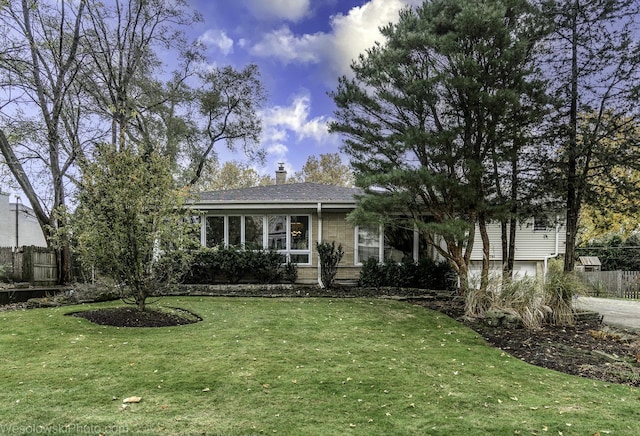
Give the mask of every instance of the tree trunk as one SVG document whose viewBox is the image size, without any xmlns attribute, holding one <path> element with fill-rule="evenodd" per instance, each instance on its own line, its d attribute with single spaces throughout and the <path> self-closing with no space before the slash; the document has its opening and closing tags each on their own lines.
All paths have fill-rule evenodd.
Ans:
<svg viewBox="0 0 640 436">
<path fill-rule="evenodd" d="M 580 205 L 577 196 L 577 156 L 578 152 L 577 133 L 578 103 L 578 35 L 577 27 L 579 6 L 579 0 L 575 0 L 573 7 L 572 26 L 572 54 L 571 77 L 569 125 L 569 139 L 567 149 L 567 167 L 566 238 L 564 268 L 565 272 L 573 271 L 575 262 L 575 241 L 577 233 L 578 215 Z"/>
<path fill-rule="evenodd" d="M 508 268 L 510 278 L 512 279 L 515 260 L 515 243 L 517 228 L 517 219 L 514 210 L 510 219 L 509 226 L 509 242 L 508 251 L 507 270 Z"/>
<path fill-rule="evenodd" d="M 490 242 L 487 230 L 487 226 L 486 219 L 484 213 L 480 213 L 478 219 L 479 230 L 482 242 L 482 248 L 483 254 L 481 275 L 480 286 L 480 292 L 483 293 L 488 289 L 489 282 L 490 260 Z"/>
</svg>

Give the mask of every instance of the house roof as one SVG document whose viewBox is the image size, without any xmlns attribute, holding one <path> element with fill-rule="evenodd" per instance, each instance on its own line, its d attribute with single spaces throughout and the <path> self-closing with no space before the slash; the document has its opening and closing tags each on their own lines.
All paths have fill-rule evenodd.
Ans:
<svg viewBox="0 0 640 436">
<path fill-rule="evenodd" d="M 579 258 L 579 262 L 584 266 L 601 266 L 601 262 L 597 256 L 580 256 Z"/>
<path fill-rule="evenodd" d="M 205 192 L 199 194 L 199 204 L 219 205 L 224 204 L 258 204 L 269 206 L 276 204 L 308 204 L 325 203 L 356 204 L 355 196 L 362 193 L 360 189 L 313 183 L 293 183 L 289 184 L 281 184 L 235 189 Z"/>
</svg>

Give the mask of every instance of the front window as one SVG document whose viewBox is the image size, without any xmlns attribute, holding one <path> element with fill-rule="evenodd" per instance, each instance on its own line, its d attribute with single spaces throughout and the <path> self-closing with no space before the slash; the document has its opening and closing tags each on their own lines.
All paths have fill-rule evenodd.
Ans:
<svg viewBox="0 0 640 436">
<path fill-rule="evenodd" d="M 242 243 L 241 236 L 241 216 L 228 216 L 228 238 L 227 245 L 230 246 L 240 247 Z"/>
<path fill-rule="evenodd" d="M 287 234 L 286 230 L 287 224 L 287 217 L 283 215 L 279 215 L 277 216 L 269 216 L 268 223 L 268 248 L 275 250 L 279 250 L 286 249 L 286 240 Z"/>
<path fill-rule="evenodd" d="M 363 263 L 370 258 L 374 258 L 379 260 L 380 254 L 380 233 L 376 227 L 358 227 L 357 232 L 357 250 L 356 263 Z"/>
<path fill-rule="evenodd" d="M 549 221 L 547 217 L 543 215 L 539 215 L 534 217 L 534 231 L 539 231 L 543 232 L 548 230 L 550 228 L 549 223 Z"/>
<path fill-rule="evenodd" d="M 307 215 L 273 215 L 268 217 L 268 240 L 269 248 L 276 250 L 285 256 L 287 260 L 293 263 L 304 264 L 310 263 L 310 217 Z"/>
<path fill-rule="evenodd" d="M 414 248 L 414 230 L 402 227 L 395 227 L 385 226 L 384 233 L 384 261 L 400 262 L 405 258 L 413 258 Z"/>
<path fill-rule="evenodd" d="M 245 216 L 245 237 L 244 241 L 246 249 L 259 249 L 263 248 L 263 236 L 264 232 L 263 227 L 263 216 Z"/>
<path fill-rule="evenodd" d="M 206 219 L 206 247 L 224 246 L 224 216 L 208 216 Z"/>
<path fill-rule="evenodd" d="M 311 224 L 309 215 L 248 215 L 244 216 L 238 215 L 231 215 L 227 216 L 207 216 L 205 222 L 205 234 L 204 241 L 207 247 L 224 246 L 230 246 L 243 247 L 247 249 L 268 249 L 275 250 L 284 255 L 287 260 L 293 263 L 309 264 L 311 260 L 310 242 L 311 234 Z"/>
<path fill-rule="evenodd" d="M 355 264 L 361 264 L 372 258 L 380 262 L 400 262 L 406 259 L 412 259 L 415 261 L 422 257 L 434 258 L 435 252 L 434 248 L 428 242 L 417 230 L 406 227 L 392 226 L 387 226 L 382 227 L 368 226 L 357 227 L 356 232 L 356 249 Z"/>
<path fill-rule="evenodd" d="M 291 250 L 304 250 L 308 249 L 309 245 L 309 216 L 291 216 L 290 232 L 291 236 Z"/>
</svg>

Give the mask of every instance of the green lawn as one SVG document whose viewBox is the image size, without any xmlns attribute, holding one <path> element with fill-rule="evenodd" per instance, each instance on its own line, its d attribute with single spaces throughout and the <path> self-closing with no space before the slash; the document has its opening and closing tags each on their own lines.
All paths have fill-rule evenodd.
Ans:
<svg viewBox="0 0 640 436">
<path fill-rule="evenodd" d="M 63 315 L 84 308 L 80 306 L 0 313 L 0 434 L 170 434 L 413 435 L 547 434 L 552 435 L 639 435 L 640 390 L 571 376 L 531 366 L 487 345 L 475 332 L 438 313 L 396 301 L 360 299 L 283 299 L 165 298 L 158 304 L 186 308 L 203 316 L 203 322 L 174 328 L 138 329 L 97 326 L 81 318 Z M 140 395 L 142 401 L 122 408 L 123 398 Z M 110 303 L 83 306 L 88 308 L 115 305 Z"/>
</svg>

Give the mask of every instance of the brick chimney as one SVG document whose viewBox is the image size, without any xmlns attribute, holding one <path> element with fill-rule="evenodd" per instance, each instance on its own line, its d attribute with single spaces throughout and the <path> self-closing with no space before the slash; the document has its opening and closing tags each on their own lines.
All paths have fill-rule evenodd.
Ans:
<svg viewBox="0 0 640 436">
<path fill-rule="evenodd" d="M 287 171 L 284 169 L 284 163 L 280 162 L 282 163 L 277 164 L 280 166 L 276 172 L 276 184 L 278 185 L 287 183 L 286 182 Z"/>
</svg>

